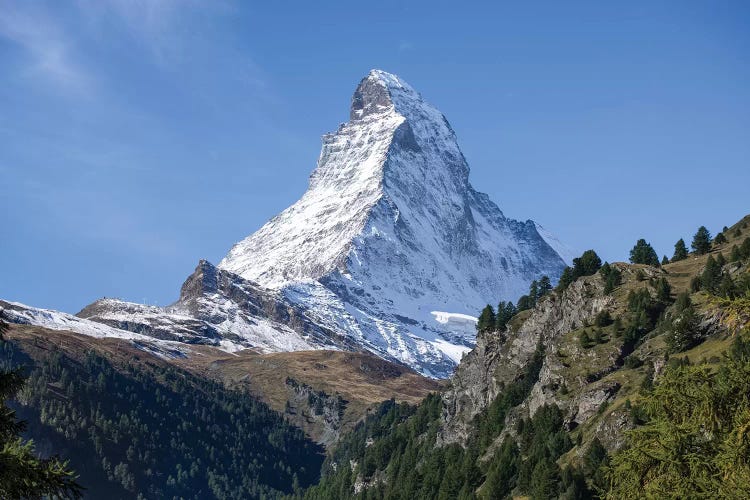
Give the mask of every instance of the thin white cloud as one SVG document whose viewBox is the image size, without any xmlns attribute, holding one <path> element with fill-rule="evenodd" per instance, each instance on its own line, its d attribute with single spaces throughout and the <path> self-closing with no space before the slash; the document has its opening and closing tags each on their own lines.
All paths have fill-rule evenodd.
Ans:
<svg viewBox="0 0 750 500">
<path fill-rule="evenodd" d="M 76 90 L 83 90 L 90 86 L 90 78 L 82 68 L 74 62 L 71 53 L 72 41 L 68 38 L 60 25 L 42 11 L 30 11 L 27 4 L 19 2 L 0 2 L 0 37 L 5 39 L 22 48 L 29 60 L 24 72 L 29 76 L 45 78 L 52 83 Z"/>
</svg>

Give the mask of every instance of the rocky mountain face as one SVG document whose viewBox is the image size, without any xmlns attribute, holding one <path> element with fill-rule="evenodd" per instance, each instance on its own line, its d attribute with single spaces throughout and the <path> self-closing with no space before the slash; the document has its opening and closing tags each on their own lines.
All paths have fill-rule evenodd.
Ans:
<svg viewBox="0 0 750 500">
<path fill-rule="evenodd" d="M 111 299 L 101 299 L 87 306 L 76 316 L 127 331 L 139 333 L 155 338 L 197 344 L 219 345 L 229 350 L 237 350 L 251 347 L 263 352 L 307 350 L 319 348 L 355 348 L 352 343 L 330 331 L 325 330 L 307 318 L 304 310 L 288 301 L 279 293 L 261 287 L 230 272 L 218 269 L 203 259 L 183 284 L 178 301 L 167 307 L 148 306 Z"/>
<path fill-rule="evenodd" d="M 621 276 L 615 290 L 606 290 L 604 277 L 600 273 L 580 278 L 561 292 L 555 292 L 542 298 L 535 308 L 517 315 L 506 330 L 478 334 L 476 347 L 463 358 L 451 380 L 451 387 L 443 395 L 443 415 L 439 440 L 441 444 L 466 443 L 475 428 L 476 420 L 511 383 L 524 376 L 524 370 L 537 352 L 543 352 L 543 360 L 537 380 L 522 403 L 511 409 L 505 418 L 505 432 L 496 439 L 499 443 L 508 433 L 513 434 L 520 419 L 532 417 L 543 405 L 555 405 L 562 410 L 567 428 L 572 431 L 578 428 L 583 442 L 576 450 L 580 454 L 595 436 L 609 450 L 618 449 L 625 441 L 624 431 L 634 425 L 627 401 L 636 400 L 644 378 L 648 382 L 660 373 L 669 354 L 668 337 L 675 327 L 669 320 L 677 314 L 670 305 L 678 294 L 691 291 L 690 279 L 703 274 L 708 256 L 692 256 L 688 259 L 658 267 L 618 263 L 610 265 Z M 704 294 L 692 294 L 697 319 L 691 328 L 699 346 L 684 353 L 693 361 L 707 358 L 728 347 L 732 337 L 750 324 L 746 309 L 729 313 L 728 303 L 713 300 Z M 632 339 L 634 324 L 640 321 L 633 296 L 638 293 L 647 298 L 646 314 L 656 316 L 648 320 L 637 340 Z M 724 264 L 723 272 L 737 281 L 748 274 L 748 266 L 738 262 Z M 712 251 L 713 257 L 726 252 L 742 240 L 738 238 Z M 657 289 L 662 281 L 668 283 L 671 293 L 659 300 Z M 743 219 L 730 232 L 738 230 L 747 220 Z M 706 339 L 715 339 L 714 343 L 699 344 Z"/>
<path fill-rule="evenodd" d="M 445 409 L 444 414 L 445 425 L 441 436 L 444 443 L 465 442 L 471 431 L 472 419 L 484 410 L 502 391 L 508 382 L 518 378 L 539 347 L 544 349 L 545 355 L 538 379 L 524 405 L 514 411 L 533 415 L 541 405 L 563 402 L 554 396 L 561 387 L 583 389 L 580 393 L 566 399 L 563 406 L 570 409 L 570 421 L 580 424 L 595 413 L 601 403 L 615 394 L 608 394 L 591 405 L 587 403 L 591 392 L 598 392 L 598 388 L 583 388 L 589 384 L 585 379 L 568 380 L 559 354 L 566 348 L 576 351 L 565 354 L 574 357 L 591 358 L 585 350 L 570 342 L 570 333 L 594 324 L 597 314 L 607 311 L 613 314 L 617 311 L 617 302 L 614 296 L 603 293 L 604 284 L 598 275 L 578 279 L 560 294 L 552 294 L 542 299 L 535 309 L 524 314 L 505 332 L 489 332 L 478 335 L 476 348 L 466 356 L 455 372 L 450 390 L 444 394 Z M 587 365 L 590 361 L 615 368 L 619 352 L 615 346 L 609 353 L 600 359 L 579 359 L 574 362 Z M 616 264 L 618 268 L 632 275 L 627 266 Z"/>
<path fill-rule="evenodd" d="M 248 348 L 269 352 L 321 349 L 366 350 L 435 378 L 449 377 L 461 357 L 475 345 L 475 314 L 486 304 L 516 298 L 527 291 L 530 282 L 546 274 L 554 280 L 562 270 L 568 257 L 564 246 L 534 221 L 519 222 L 505 217 L 487 195 L 478 192 L 468 183 L 469 168 L 446 118 L 397 76 L 374 69 L 360 82 L 352 98 L 350 121 L 323 137 L 323 147 L 308 189 L 300 200 L 233 247 L 217 267 L 203 260 L 183 285 L 178 301 L 165 308 L 102 298 L 80 311 L 76 316 L 14 304 L 18 321 L 95 335 L 127 337 L 131 333 L 165 342 L 215 345 L 231 351 Z"/>
</svg>

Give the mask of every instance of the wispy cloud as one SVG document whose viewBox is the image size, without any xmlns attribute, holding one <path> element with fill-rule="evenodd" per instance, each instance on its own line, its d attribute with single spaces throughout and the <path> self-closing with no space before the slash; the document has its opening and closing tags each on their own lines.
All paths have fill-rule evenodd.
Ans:
<svg viewBox="0 0 750 500">
<path fill-rule="evenodd" d="M 73 42 L 58 23 L 43 11 L 29 9 L 28 4 L 17 2 L 0 2 L 0 37 L 5 39 L 18 46 L 25 52 L 29 59 L 25 74 L 32 77 L 41 77 L 56 85 L 61 85 L 73 90 L 83 90 L 90 86 L 90 77 L 82 67 L 74 61 L 72 54 Z"/>
</svg>

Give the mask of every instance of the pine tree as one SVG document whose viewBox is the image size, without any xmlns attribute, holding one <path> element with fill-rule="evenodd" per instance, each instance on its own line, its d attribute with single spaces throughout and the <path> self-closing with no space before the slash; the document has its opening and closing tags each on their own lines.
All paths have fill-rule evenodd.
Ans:
<svg viewBox="0 0 750 500">
<path fill-rule="evenodd" d="M 545 457 L 539 462 L 535 466 L 531 475 L 529 491 L 531 498 L 536 499 L 543 499 L 556 498 L 558 493 L 558 483 L 560 479 L 559 468 L 553 461 Z"/>
<path fill-rule="evenodd" d="M 534 307 L 539 296 L 539 289 L 538 282 L 534 279 L 530 285 L 528 296 L 531 307 Z"/>
<path fill-rule="evenodd" d="M 492 330 L 495 326 L 496 318 L 494 308 L 488 303 L 481 312 L 477 322 L 477 331 L 482 332 L 487 332 Z"/>
<path fill-rule="evenodd" d="M 746 237 L 739 249 L 741 254 L 744 258 L 749 258 L 750 256 L 750 237 Z"/>
<path fill-rule="evenodd" d="M 533 302 L 529 295 L 524 295 L 519 298 L 517 303 L 516 308 L 519 312 L 533 308 L 534 306 Z"/>
<path fill-rule="evenodd" d="M 728 273 L 724 273 L 721 280 L 718 290 L 718 294 L 722 297 L 732 299 L 736 298 L 737 294 L 737 289 L 734 282 Z"/>
<path fill-rule="evenodd" d="M 495 330 L 501 332 L 505 331 L 507 325 L 516 313 L 516 309 L 511 301 L 505 302 L 501 301 L 498 305 L 497 313 L 496 315 Z"/>
<path fill-rule="evenodd" d="M 709 256 L 701 276 L 701 288 L 706 291 L 715 294 L 718 292 L 722 277 L 722 271 L 721 267 L 713 257 L 714 256 Z"/>
<path fill-rule="evenodd" d="M 598 271 L 602 264 L 601 260 L 594 250 L 587 250 L 579 257 L 573 259 L 573 273 L 574 279 L 584 276 L 592 275 Z"/>
<path fill-rule="evenodd" d="M 710 233 L 705 226 L 701 226 L 695 234 L 691 245 L 696 254 L 701 255 L 708 253 L 711 249 L 711 237 Z"/>
<path fill-rule="evenodd" d="M 56 457 L 45 459 L 39 458 L 31 441 L 25 441 L 18 436 L 25 429 L 25 423 L 16 420 L 14 411 L 3 404 L 6 400 L 14 398 L 25 384 L 20 370 L 0 370 L 0 498 L 40 498 L 44 497 L 77 498 L 82 497 L 82 487 L 76 483 L 76 475 L 68 469 L 67 463 Z M 7 325 L 0 320 L 0 344 L 4 342 L 3 333 L 7 331 Z"/>
<path fill-rule="evenodd" d="M 681 237 L 676 243 L 674 247 L 674 254 L 672 258 L 672 262 L 675 262 L 686 259 L 688 255 L 688 250 L 685 243 Z"/>
<path fill-rule="evenodd" d="M 480 498 L 491 500 L 506 497 L 511 491 L 515 485 L 515 479 L 518 469 L 518 462 L 519 452 L 514 440 L 510 436 L 506 436 L 499 451 L 494 454 L 491 465 L 488 471 L 486 480 L 483 486 L 480 494 Z"/>
<path fill-rule="evenodd" d="M 718 246 L 723 244 L 727 242 L 727 240 L 723 232 L 722 233 L 718 233 L 715 237 L 713 243 Z"/>
<path fill-rule="evenodd" d="M 652 246 L 643 239 L 639 239 L 634 247 L 630 251 L 630 262 L 636 264 L 644 264 L 654 266 L 658 266 L 659 264 L 658 256 Z"/>
<path fill-rule="evenodd" d="M 557 289 L 558 291 L 562 291 L 566 289 L 574 280 L 572 267 L 565 267 L 562 273 L 558 282 Z"/>
<path fill-rule="evenodd" d="M 656 287 L 657 297 L 658 300 L 665 303 L 669 301 L 671 296 L 671 287 L 669 283 L 666 279 L 662 277 L 657 283 Z"/>
<path fill-rule="evenodd" d="M 726 260 L 722 252 L 721 252 L 717 255 L 716 259 L 717 263 L 720 267 L 722 267 L 726 264 Z"/>
<path fill-rule="evenodd" d="M 545 275 L 540 278 L 538 285 L 538 293 L 539 291 L 538 299 L 548 294 L 552 290 L 552 286 L 550 278 Z"/>
<path fill-rule="evenodd" d="M 669 264 L 670 262 L 667 256 L 665 255 L 664 255 L 661 261 L 661 265 L 663 266 Z"/>
<path fill-rule="evenodd" d="M 737 245 L 733 245 L 731 249 L 730 258 L 730 262 L 735 262 L 740 261 L 742 257 L 738 246 Z"/>
</svg>

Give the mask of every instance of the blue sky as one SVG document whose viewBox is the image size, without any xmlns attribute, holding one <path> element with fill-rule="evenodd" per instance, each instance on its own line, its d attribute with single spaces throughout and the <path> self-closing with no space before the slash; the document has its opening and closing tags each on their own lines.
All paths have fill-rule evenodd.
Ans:
<svg viewBox="0 0 750 500">
<path fill-rule="evenodd" d="M 216 263 L 234 244 L 302 195 L 320 149 L 320 136 L 347 119 L 350 96 L 360 78 L 375 66 L 400 75 L 447 115 L 469 162 L 473 186 L 491 196 L 509 217 L 536 220 L 576 249 L 595 248 L 606 260 L 624 260 L 636 239 L 644 236 L 661 254 L 671 254 L 675 239 L 689 237 L 701 223 L 715 231 L 750 212 L 750 3 L 746 2 L 434 2 L 269 2 L 105 0 L 32 2 L 0 0 L 0 214 L 2 226 L 0 298 L 74 312 L 101 295 L 164 305 L 176 299 L 181 283 L 202 257 Z"/>
</svg>

